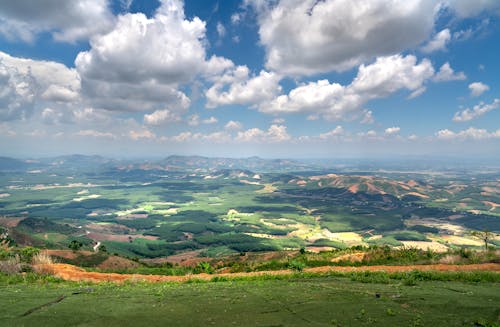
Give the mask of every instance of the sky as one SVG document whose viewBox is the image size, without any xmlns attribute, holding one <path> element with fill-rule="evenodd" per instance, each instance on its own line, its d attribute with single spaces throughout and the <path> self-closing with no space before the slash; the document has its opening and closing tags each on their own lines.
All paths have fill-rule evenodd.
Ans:
<svg viewBox="0 0 500 327">
<path fill-rule="evenodd" d="M 305 158 L 430 156 L 435 157 L 500 158 L 500 0 L 203 0 L 147 0 L 17 0 L 0 2 L 0 155 L 20 157 L 38 157 L 78 153 L 122 157 L 160 157 L 173 154 L 238 157 Z"/>
</svg>

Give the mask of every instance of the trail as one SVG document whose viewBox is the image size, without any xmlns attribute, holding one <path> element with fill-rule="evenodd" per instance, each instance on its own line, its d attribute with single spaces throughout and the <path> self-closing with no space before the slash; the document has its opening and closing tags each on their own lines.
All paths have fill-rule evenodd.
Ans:
<svg viewBox="0 0 500 327">
<path fill-rule="evenodd" d="M 88 272 L 83 269 L 73 265 L 57 263 L 58 264 L 50 264 L 38 265 L 42 270 L 65 280 L 72 281 L 105 282 L 108 281 L 114 282 L 137 281 L 162 282 L 184 282 L 193 279 L 210 280 L 215 277 L 232 278 L 247 277 L 269 275 L 290 275 L 296 273 L 291 270 L 265 271 L 233 273 L 199 274 L 180 276 L 149 275 Z M 307 273 L 349 272 L 370 271 L 403 272 L 415 270 L 422 271 L 490 271 L 500 273 L 500 264 L 496 263 L 484 263 L 482 264 L 460 265 L 434 264 L 430 265 L 385 266 L 342 267 L 338 266 L 327 266 L 303 269 Z"/>
</svg>

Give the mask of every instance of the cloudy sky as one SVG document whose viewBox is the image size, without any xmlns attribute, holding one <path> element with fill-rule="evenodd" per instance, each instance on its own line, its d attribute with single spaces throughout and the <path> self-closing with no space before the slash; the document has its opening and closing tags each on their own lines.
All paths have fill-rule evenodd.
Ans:
<svg viewBox="0 0 500 327">
<path fill-rule="evenodd" d="M 142 1 L 138 0 L 17 0 L 0 2 L 0 155 L 23 156 L 43 156 L 78 153 L 126 157 L 137 156 L 159 157 L 171 154 L 196 154 L 214 156 L 312 157 L 316 158 L 393 156 L 410 155 L 500 157 L 500 0 L 210 0 L 203 1 L 181 0 Z"/>
</svg>

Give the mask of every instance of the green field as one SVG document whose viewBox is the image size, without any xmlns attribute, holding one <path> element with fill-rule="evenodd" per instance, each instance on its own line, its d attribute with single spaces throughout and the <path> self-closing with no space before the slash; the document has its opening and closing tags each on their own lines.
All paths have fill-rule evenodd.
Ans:
<svg viewBox="0 0 500 327">
<path fill-rule="evenodd" d="M 422 281 L 411 287 L 399 281 L 388 283 L 361 282 L 342 277 L 302 278 L 283 280 L 260 280 L 173 284 L 107 284 L 93 285 L 70 283 L 44 283 L 40 282 L 28 283 L 0 284 L 0 325 L 5 326 L 231 326 L 497 326 L 500 322 L 500 299 L 499 284 L 486 282 L 477 283 Z M 57 300 L 65 296 L 59 303 L 43 306 Z"/>
</svg>

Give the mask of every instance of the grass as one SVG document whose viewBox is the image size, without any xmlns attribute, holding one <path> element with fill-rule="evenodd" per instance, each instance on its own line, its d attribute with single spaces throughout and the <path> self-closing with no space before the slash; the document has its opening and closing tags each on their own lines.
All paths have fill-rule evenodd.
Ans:
<svg viewBox="0 0 500 327">
<path fill-rule="evenodd" d="M 221 280 L 211 283 L 155 284 L 130 283 L 122 285 L 110 284 L 91 285 L 63 282 L 57 283 L 43 279 L 7 283 L 0 276 L 0 326 L 71 326 L 78 325 L 135 326 L 139 325 L 160 326 L 378 326 L 465 326 L 498 324 L 500 294 L 497 283 L 475 283 L 432 281 L 421 281 L 415 286 L 408 286 L 403 283 L 368 283 L 337 276 L 310 278 L 304 275 L 297 275 L 287 279 L 228 281 Z M 26 316 L 21 316 L 31 309 L 41 307 Z M 43 306 L 48 303 L 58 301 L 63 295 L 65 299 L 51 305 Z"/>
</svg>

